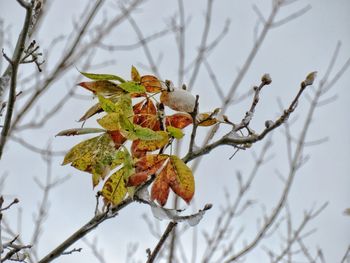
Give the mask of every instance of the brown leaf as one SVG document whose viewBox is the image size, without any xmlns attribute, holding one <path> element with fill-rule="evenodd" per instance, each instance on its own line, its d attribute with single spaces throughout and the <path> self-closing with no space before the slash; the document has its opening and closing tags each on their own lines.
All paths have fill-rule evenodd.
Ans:
<svg viewBox="0 0 350 263">
<path fill-rule="evenodd" d="M 143 75 L 140 80 L 140 84 L 144 86 L 147 92 L 154 93 L 159 92 L 162 90 L 162 86 L 159 80 L 155 76 L 149 75 Z"/>
<path fill-rule="evenodd" d="M 177 113 L 170 116 L 166 116 L 166 126 L 171 126 L 177 128 L 182 129 L 186 127 L 191 124 L 192 124 L 193 121 L 191 115 L 187 113 Z"/>
</svg>

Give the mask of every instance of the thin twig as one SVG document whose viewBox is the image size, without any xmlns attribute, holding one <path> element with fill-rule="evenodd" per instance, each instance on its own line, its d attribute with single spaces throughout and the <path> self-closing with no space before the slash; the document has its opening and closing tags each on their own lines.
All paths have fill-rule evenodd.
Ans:
<svg viewBox="0 0 350 263">
<path fill-rule="evenodd" d="M 163 234 L 158 242 L 156 246 L 152 252 L 149 256 L 148 260 L 145 262 L 149 263 L 153 263 L 157 256 L 160 250 L 167 239 L 172 230 L 176 227 L 177 224 L 178 223 L 170 221 L 168 225 Z"/>
</svg>

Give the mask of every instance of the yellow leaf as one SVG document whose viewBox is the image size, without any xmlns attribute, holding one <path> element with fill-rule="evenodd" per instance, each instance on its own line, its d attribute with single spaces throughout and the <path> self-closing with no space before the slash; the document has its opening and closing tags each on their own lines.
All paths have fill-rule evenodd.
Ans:
<svg viewBox="0 0 350 263">
<path fill-rule="evenodd" d="M 172 190 L 179 196 L 188 203 L 190 202 L 193 197 L 195 189 L 195 184 L 193 175 L 191 169 L 180 159 L 176 156 L 175 155 L 171 155 L 170 157 L 171 163 L 176 173 L 176 178 L 172 179 L 169 183 Z"/>
<path fill-rule="evenodd" d="M 101 126 L 102 127 L 107 130 L 112 131 L 116 130 L 120 130 L 120 114 L 118 113 L 109 113 L 103 117 L 97 120 L 97 121 Z"/>
<path fill-rule="evenodd" d="M 123 200 L 127 193 L 127 190 L 124 179 L 125 175 L 125 168 L 123 167 L 109 177 L 107 181 L 105 183 L 102 189 L 102 196 L 103 196 L 106 203 L 110 203 L 114 205 L 118 204 Z"/>
</svg>

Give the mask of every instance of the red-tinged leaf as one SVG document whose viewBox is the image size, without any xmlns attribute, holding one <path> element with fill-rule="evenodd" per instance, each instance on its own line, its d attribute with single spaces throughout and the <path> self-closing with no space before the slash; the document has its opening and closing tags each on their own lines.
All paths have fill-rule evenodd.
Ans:
<svg viewBox="0 0 350 263">
<path fill-rule="evenodd" d="M 141 140 L 135 140 L 132 142 L 131 149 L 131 153 L 133 157 L 138 159 L 143 157 L 146 156 L 147 152 L 146 150 L 142 150 L 138 149 L 138 145 L 140 141 Z"/>
<path fill-rule="evenodd" d="M 160 124 L 157 115 L 157 110 L 154 104 L 151 99 L 146 99 L 138 103 L 133 106 L 134 116 L 133 122 L 143 127 L 151 129 L 156 131 L 160 129 Z"/>
<path fill-rule="evenodd" d="M 157 172 L 158 170 L 168 158 L 170 156 L 163 154 L 149 154 L 151 155 L 146 155 L 146 156 L 138 160 L 135 164 L 135 170 L 136 172 L 147 171 L 150 173 L 148 174 L 153 174 Z"/>
<path fill-rule="evenodd" d="M 141 77 L 137 69 L 133 66 L 132 65 L 131 72 L 131 77 L 132 81 L 139 82 L 140 82 L 141 78 Z"/>
<path fill-rule="evenodd" d="M 168 177 L 171 177 L 175 173 L 171 165 L 168 163 L 164 169 L 159 173 L 154 182 L 152 186 L 151 193 L 151 198 L 152 200 L 156 200 L 162 207 L 166 204 L 169 194 L 170 189 L 169 184 L 171 179 Z"/>
<path fill-rule="evenodd" d="M 166 124 L 167 126 L 171 126 L 177 128 L 182 129 L 186 127 L 191 124 L 192 124 L 193 121 L 191 115 L 187 113 L 177 113 L 170 116 L 166 116 Z"/>
<path fill-rule="evenodd" d="M 152 100 L 148 98 L 146 98 L 146 99 L 134 105 L 133 108 L 134 114 L 149 114 L 156 115 L 157 111 L 157 110 Z"/>
<path fill-rule="evenodd" d="M 130 177 L 128 181 L 127 186 L 138 186 L 145 182 L 149 178 L 150 174 L 146 171 L 142 172 L 139 172 L 132 175 Z"/>
<path fill-rule="evenodd" d="M 157 176 L 155 181 L 152 187 L 151 194 L 151 199 L 157 201 L 160 205 L 164 206 L 167 200 L 169 192 L 169 187 L 173 190 L 175 194 L 182 198 L 182 199 L 188 203 L 192 200 L 194 193 L 194 180 L 192 172 L 188 166 L 180 159 L 176 156 L 172 155 L 166 164 L 166 165 Z"/>
<path fill-rule="evenodd" d="M 143 75 L 140 80 L 140 84 L 145 87 L 146 91 L 150 93 L 154 93 L 159 92 L 163 89 L 161 84 L 159 80 L 155 76 L 149 75 Z"/>
<path fill-rule="evenodd" d="M 128 140 L 119 132 L 121 131 L 116 130 L 114 131 L 110 131 L 108 132 L 110 135 L 115 145 L 116 149 L 117 149 L 122 145 L 123 145 L 126 140 Z"/>
<path fill-rule="evenodd" d="M 159 170 L 163 168 L 163 164 L 167 160 L 169 156 L 167 155 L 162 155 L 164 154 L 159 155 L 153 154 L 155 155 L 147 155 L 139 159 L 135 164 L 135 173 L 129 177 L 128 185 L 135 186 L 136 186 L 144 182 L 147 178 L 153 174 L 155 174 L 160 171 Z"/>
<path fill-rule="evenodd" d="M 105 97 L 109 97 L 115 95 L 120 95 L 124 93 L 124 90 L 119 87 L 114 83 L 110 81 L 104 80 L 97 80 L 99 81 L 86 82 L 82 82 L 78 84 L 80 86 L 94 93 L 94 94 L 98 94 L 103 96 Z"/>
</svg>

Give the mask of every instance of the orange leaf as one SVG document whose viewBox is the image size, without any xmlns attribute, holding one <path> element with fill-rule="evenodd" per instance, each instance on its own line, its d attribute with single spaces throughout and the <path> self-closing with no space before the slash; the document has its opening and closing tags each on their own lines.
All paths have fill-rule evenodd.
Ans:
<svg viewBox="0 0 350 263">
<path fill-rule="evenodd" d="M 188 166 L 180 159 L 176 156 L 172 155 L 166 165 L 158 175 L 152 187 L 151 194 L 152 200 L 158 201 L 160 205 L 164 206 L 167 200 L 170 188 L 181 198 L 188 203 L 192 200 L 194 193 L 194 180 L 192 172 Z"/>
<path fill-rule="evenodd" d="M 146 150 L 140 150 L 138 147 L 138 143 L 139 145 L 140 140 L 135 140 L 132 142 L 131 149 L 131 153 L 134 158 L 140 158 L 145 156 L 147 152 Z"/>
<path fill-rule="evenodd" d="M 171 126 L 177 128 L 182 129 L 186 127 L 191 124 L 193 123 L 192 118 L 190 114 L 186 113 L 177 113 L 166 117 L 166 126 Z"/>
<path fill-rule="evenodd" d="M 110 135 L 111 136 L 117 150 L 127 139 L 117 130 L 114 131 L 108 131 L 108 132 Z"/>
<path fill-rule="evenodd" d="M 167 155 L 163 155 L 153 154 L 151 155 L 147 155 L 139 159 L 135 164 L 135 174 L 131 175 L 129 179 L 128 185 L 136 186 L 147 180 L 148 176 L 149 176 L 156 173 L 162 166 L 169 156 Z"/>
<path fill-rule="evenodd" d="M 157 115 L 157 110 L 154 104 L 151 99 L 146 99 L 138 103 L 133 106 L 134 116 L 134 120 L 133 118 L 134 123 L 146 128 L 149 128 L 156 131 L 160 129 L 160 126 Z"/>
<path fill-rule="evenodd" d="M 154 182 L 151 191 L 151 199 L 154 200 L 158 201 L 158 203 L 163 207 L 166 203 L 168 198 L 169 192 L 169 180 L 170 182 L 172 176 L 176 174 L 169 162 L 166 166 L 157 177 Z"/>
<path fill-rule="evenodd" d="M 155 76 L 149 75 L 143 75 L 140 80 L 140 84 L 144 86 L 147 92 L 154 93 L 159 92 L 162 90 L 162 86 L 159 80 Z"/>
<path fill-rule="evenodd" d="M 137 186 L 143 183 L 148 179 L 149 175 L 150 174 L 146 171 L 142 172 L 136 173 L 131 176 L 130 177 L 127 186 Z"/>
</svg>

